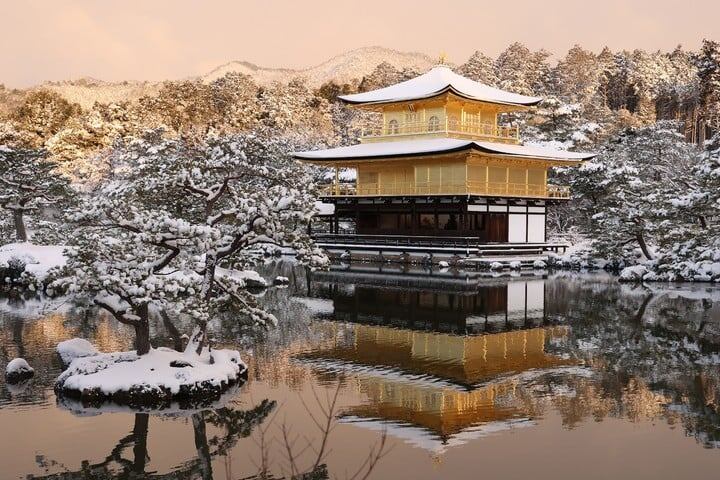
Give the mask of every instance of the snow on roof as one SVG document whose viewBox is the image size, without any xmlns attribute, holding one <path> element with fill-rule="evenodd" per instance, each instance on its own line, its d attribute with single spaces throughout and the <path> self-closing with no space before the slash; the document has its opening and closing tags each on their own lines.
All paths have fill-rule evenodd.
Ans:
<svg viewBox="0 0 720 480">
<path fill-rule="evenodd" d="M 404 422 L 377 418 L 364 418 L 352 415 L 346 415 L 339 418 L 338 422 L 377 431 L 383 431 L 413 446 L 421 448 L 435 455 L 441 455 L 447 452 L 449 448 L 462 445 L 474 440 L 505 431 L 529 427 L 537 425 L 536 421 L 528 418 L 519 418 L 501 421 L 488 422 L 470 426 L 444 439 L 429 429 Z"/>
<path fill-rule="evenodd" d="M 538 97 L 530 97 L 501 90 L 472 80 L 455 73 L 446 65 L 437 65 L 424 74 L 403 82 L 383 88 L 362 93 L 338 96 L 342 101 L 353 104 L 370 104 L 417 100 L 433 97 L 447 92 L 451 92 L 459 96 L 472 100 L 511 105 L 533 106 L 543 100 Z"/>
<path fill-rule="evenodd" d="M 436 139 L 413 140 L 367 143 L 344 147 L 313 151 L 294 152 L 294 157 L 298 159 L 316 161 L 382 158 L 391 157 L 424 155 L 446 153 L 472 149 L 492 154 L 515 156 L 519 157 L 565 161 L 578 161 L 587 160 L 594 157 L 594 153 L 571 152 L 540 147 L 456 139 L 450 138 L 434 138 Z"/>
</svg>

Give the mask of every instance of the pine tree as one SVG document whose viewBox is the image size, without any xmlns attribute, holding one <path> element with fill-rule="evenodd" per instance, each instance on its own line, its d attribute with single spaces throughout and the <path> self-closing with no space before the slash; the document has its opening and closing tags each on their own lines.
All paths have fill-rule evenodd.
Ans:
<svg viewBox="0 0 720 480">
<path fill-rule="evenodd" d="M 547 61 L 550 54 L 544 50 L 532 52 L 524 45 L 520 43 L 513 43 L 496 58 L 496 68 L 500 88 L 525 95 L 541 95 L 548 90 L 550 79 L 550 68 Z"/>
<path fill-rule="evenodd" d="M 72 192 L 66 179 L 57 173 L 55 164 L 51 163 L 46 157 L 46 153 L 41 150 L 16 149 L 0 146 L 0 207 L 7 212 L 8 217 L 12 218 L 16 239 L 22 242 L 28 241 L 29 237 L 25 223 L 25 216 L 42 208 L 51 206 L 58 207 L 70 197 Z"/>
<path fill-rule="evenodd" d="M 594 246 L 599 255 L 619 260 L 633 259 L 629 247 L 638 246 L 646 260 L 655 258 L 654 248 L 662 249 L 676 235 L 671 229 L 678 220 L 672 213 L 672 197 L 685 187 L 683 178 L 693 166 L 696 159 L 694 147 L 684 141 L 676 122 L 660 122 L 654 125 L 634 131 L 625 132 L 607 146 L 593 165 L 596 185 L 590 187 L 594 201 L 591 207 L 591 231 L 595 239 Z M 583 182 L 577 186 L 583 191 Z"/>
<path fill-rule="evenodd" d="M 584 49 L 578 45 L 574 45 L 568 52 L 565 57 L 558 62 L 552 73 L 556 92 L 563 101 L 570 103 L 588 103 L 598 89 L 600 76 L 597 57 L 591 52 Z"/>
<path fill-rule="evenodd" d="M 699 97 L 702 110 L 703 119 L 712 132 L 720 130 L 720 43 L 706 39 L 704 39 L 701 49 L 695 60 L 698 69 L 699 87 Z"/>
<path fill-rule="evenodd" d="M 495 67 L 494 60 L 479 51 L 475 51 L 465 64 L 462 65 L 457 69 L 457 73 L 464 76 L 481 83 L 492 86 L 497 86 L 499 82 Z"/>
<path fill-rule="evenodd" d="M 278 135 L 262 137 L 252 134 L 207 139 L 197 144 L 186 139 L 163 138 L 162 132 L 154 131 L 136 140 L 120 143 L 113 152 L 114 177 L 70 216 L 76 228 L 68 255 L 68 275 L 56 283 L 75 293 L 91 296 L 95 303 L 109 312 L 119 321 L 135 328 L 138 354 L 149 352 L 149 317 L 153 308 L 191 315 L 200 326 L 190 341 L 202 348 L 207 321 L 219 310 L 235 309 L 255 323 L 275 322 L 274 317 L 260 308 L 246 289 L 250 277 L 243 272 L 262 260 L 262 252 L 274 253 L 283 248 L 292 248 L 300 262 L 322 264 L 326 260 L 313 246 L 307 233 L 307 225 L 314 211 L 313 183 L 305 167 L 286 156 L 291 146 Z"/>
</svg>

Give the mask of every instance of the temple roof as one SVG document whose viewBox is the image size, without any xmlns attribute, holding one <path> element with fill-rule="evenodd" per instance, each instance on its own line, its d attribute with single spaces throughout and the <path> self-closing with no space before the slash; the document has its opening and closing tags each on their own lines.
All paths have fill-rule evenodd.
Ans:
<svg viewBox="0 0 720 480">
<path fill-rule="evenodd" d="M 425 99 L 449 92 L 461 97 L 472 100 L 508 105 L 531 106 L 540 102 L 542 98 L 526 96 L 505 91 L 477 82 L 457 74 L 445 65 L 437 65 L 426 73 L 406 81 L 383 88 L 362 93 L 338 96 L 340 100 L 352 104 L 376 104 Z"/>
<path fill-rule="evenodd" d="M 449 153 L 472 149 L 485 153 L 523 158 L 573 162 L 577 162 L 593 158 L 596 154 L 590 153 L 561 151 L 542 147 L 497 143 L 449 138 L 436 138 L 432 139 L 363 143 L 355 145 L 315 151 L 294 152 L 293 156 L 298 159 L 316 161 L 351 160 L 396 157 L 405 157 Z"/>
</svg>

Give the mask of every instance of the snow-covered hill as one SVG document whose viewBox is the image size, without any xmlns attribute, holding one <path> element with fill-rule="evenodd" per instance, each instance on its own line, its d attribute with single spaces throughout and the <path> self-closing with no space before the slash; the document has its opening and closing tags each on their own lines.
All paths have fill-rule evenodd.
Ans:
<svg viewBox="0 0 720 480">
<path fill-rule="evenodd" d="M 336 56 L 318 65 L 304 69 L 267 68 L 243 61 L 233 61 L 218 67 L 207 73 L 192 77 L 208 82 L 221 77 L 229 72 L 238 72 L 250 76 L 258 85 L 266 85 L 275 81 L 284 83 L 303 76 L 311 87 L 317 87 L 330 80 L 343 83 L 358 79 L 372 72 L 379 63 L 387 62 L 399 69 L 410 68 L 423 72 L 429 69 L 435 62 L 428 56 L 421 53 L 402 52 L 382 47 L 366 47 L 350 51 Z M 90 108 L 95 102 L 106 103 L 136 100 L 145 95 L 152 95 L 158 91 L 163 82 L 134 81 L 110 82 L 89 78 L 83 78 L 75 80 L 56 82 L 46 82 L 32 89 L 43 88 L 57 92 L 69 101 L 80 104 L 84 108 Z"/>
<path fill-rule="evenodd" d="M 228 63 L 217 68 L 201 77 L 204 81 L 211 81 L 224 75 L 229 72 L 238 72 L 251 76 L 257 83 L 262 85 L 275 81 L 286 82 L 294 78 L 301 77 L 306 78 L 310 86 L 316 87 L 330 80 L 342 83 L 349 82 L 354 79 L 360 79 L 373 71 L 378 64 L 386 62 L 399 69 L 412 68 L 423 72 L 430 68 L 435 62 L 427 55 L 421 53 L 401 52 L 387 48 L 375 46 L 356 49 L 336 56 L 316 66 L 300 70 L 263 68 L 251 63 L 238 61 Z"/>
<path fill-rule="evenodd" d="M 82 78 L 77 80 L 57 82 L 46 82 L 35 88 L 42 88 L 56 92 L 69 101 L 80 105 L 84 108 L 90 108 L 95 102 L 104 103 L 115 103 L 125 101 L 134 101 L 143 96 L 155 94 L 159 90 L 161 82 L 134 81 L 110 82 L 89 78 Z"/>
</svg>

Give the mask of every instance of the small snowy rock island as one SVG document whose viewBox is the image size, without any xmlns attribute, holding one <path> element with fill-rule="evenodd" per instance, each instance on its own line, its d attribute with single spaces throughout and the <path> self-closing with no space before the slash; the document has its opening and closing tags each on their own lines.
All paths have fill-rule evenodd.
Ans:
<svg viewBox="0 0 720 480">
<path fill-rule="evenodd" d="M 182 352 L 166 348 L 151 349 L 149 353 L 138 356 L 136 351 L 100 353 L 90 344 L 77 338 L 58 345 L 58 352 L 63 360 L 70 359 L 69 367 L 56 379 L 55 390 L 57 394 L 78 400 L 87 405 L 96 405 L 109 402 L 136 407 L 148 407 L 161 408 L 175 402 L 189 406 L 202 405 L 215 400 L 244 377 L 247 368 L 237 351 L 205 348 L 199 356 L 191 347 Z"/>
<path fill-rule="evenodd" d="M 34 370 L 24 358 L 16 358 L 7 363 L 5 376 L 7 384 L 15 384 L 33 377 L 34 375 Z"/>
</svg>

